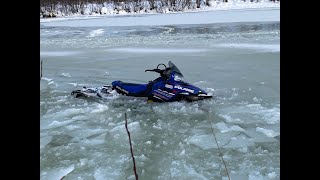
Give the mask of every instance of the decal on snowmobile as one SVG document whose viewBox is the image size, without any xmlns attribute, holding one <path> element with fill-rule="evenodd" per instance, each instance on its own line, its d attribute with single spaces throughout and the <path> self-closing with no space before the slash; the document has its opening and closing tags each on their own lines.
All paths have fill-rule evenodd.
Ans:
<svg viewBox="0 0 320 180">
<path fill-rule="evenodd" d="M 152 97 L 162 100 L 164 100 L 159 97 L 155 95 Z"/>
<path fill-rule="evenodd" d="M 157 93 L 153 93 L 154 96 L 152 97 L 156 97 L 155 96 L 159 99 L 160 98 L 162 100 L 168 100 L 169 98 Z"/>
<path fill-rule="evenodd" d="M 118 86 L 116 86 L 116 88 L 123 92 L 127 94 L 130 93 L 126 90 L 125 90 Z"/>
<path fill-rule="evenodd" d="M 161 97 L 165 97 L 163 98 L 168 99 L 173 98 L 171 97 L 175 94 L 171 93 L 170 93 L 166 91 L 160 89 L 158 89 L 156 90 L 155 91 L 153 94 L 158 96 Z"/>
<path fill-rule="evenodd" d="M 180 86 L 176 85 L 175 87 L 174 85 L 174 88 L 187 91 L 191 93 L 195 93 L 193 92 L 195 91 L 187 88 L 184 88 Z"/>
<path fill-rule="evenodd" d="M 173 86 L 169 84 L 165 84 L 165 87 L 171 89 L 173 89 Z"/>
</svg>

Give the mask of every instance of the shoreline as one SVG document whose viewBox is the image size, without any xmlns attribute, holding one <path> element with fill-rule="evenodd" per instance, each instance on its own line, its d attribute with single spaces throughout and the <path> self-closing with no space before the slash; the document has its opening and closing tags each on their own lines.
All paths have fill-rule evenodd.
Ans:
<svg viewBox="0 0 320 180">
<path fill-rule="evenodd" d="M 244 22 L 248 23 L 255 22 L 280 22 L 280 8 L 252 8 L 250 9 L 239 9 L 227 10 L 205 11 L 190 12 L 176 13 L 156 14 L 133 15 L 119 16 L 116 18 L 111 18 L 115 16 L 108 16 L 80 17 L 52 19 L 47 19 L 39 23 L 43 26 L 57 26 L 80 27 L 94 27 L 137 26 L 179 25 L 205 24 L 220 23 L 239 23 Z"/>
<path fill-rule="evenodd" d="M 40 17 L 40 24 L 41 22 L 45 22 L 58 21 L 68 19 L 72 20 L 73 19 L 90 19 L 106 17 L 123 17 L 128 16 L 126 17 L 143 16 L 148 15 L 171 14 L 182 14 L 191 13 L 212 12 L 227 11 L 242 10 L 247 11 L 254 10 L 279 9 L 280 11 L 280 1 L 276 2 L 257 2 L 259 3 L 248 2 L 234 3 L 230 2 L 221 4 L 214 6 L 206 6 L 201 8 L 191 9 L 187 9 L 183 11 L 171 11 L 165 12 L 159 13 L 161 12 L 156 12 L 156 10 L 151 10 L 147 12 L 126 12 L 118 13 L 100 14 L 96 13 L 90 14 L 82 14 L 76 13 L 69 15 L 61 15 L 54 17 Z"/>
</svg>

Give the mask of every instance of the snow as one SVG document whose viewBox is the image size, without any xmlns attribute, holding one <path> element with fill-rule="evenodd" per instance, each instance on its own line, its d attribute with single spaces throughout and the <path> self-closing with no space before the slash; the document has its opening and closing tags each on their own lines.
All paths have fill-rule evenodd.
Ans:
<svg viewBox="0 0 320 180">
<path fill-rule="evenodd" d="M 62 122 L 56 121 L 54 121 L 47 126 L 50 126 L 56 127 L 61 126 L 67 124 L 73 121 L 66 121 Z"/>
<path fill-rule="evenodd" d="M 69 125 L 65 127 L 69 130 L 74 130 L 80 128 L 79 126 L 73 125 Z"/>
<path fill-rule="evenodd" d="M 280 52 L 280 44 L 259 44 L 241 43 L 231 43 L 229 44 L 218 44 L 215 46 L 220 47 L 232 48 L 245 49 L 253 49 L 261 51 L 274 52 Z"/>
<path fill-rule="evenodd" d="M 80 159 L 80 165 L 82 166 L 87 164 L 88 163 L 88 159 L 86 158 L 82 159 Z"/>
<path fill-rule="evenodd" d="M 104 29 L 99 29 L 91 31 L 87 37 L 95 37 L 103 34 L 104 33 Z"/>
<path fill-rule="evenodd" d="M 269 173 L 266 175 L 270 178 L 276 178 L 277 174 L 274 172 L 270 173 Z"/>
<path fill-rule="evenodd" d="M 259 126 L 258 128 L 257 126 L 256 131 L 264 133 L 266 136 L 271 137 L 275 137 L 281 134 L 278 132 L 273 131 L 273 130 L 261 128 Z"/>
<path fill-rule="evenodd" d="M 181 49 L 177 49 L 155 48 L 110 48 L 112 49 L 108 49 L 105 51 L 116 52 L 123 52 L 138 53 L 142 53 L 140 54 L 147 53 L 183 53 L 183 54 L 187 53 L 191 53 L 202 52 L 209 51 L 209 49 L 190 49 L 192 48 L 185 49 L 179 48 Z"/>
<path fill-rule="evenodd" d="M 59 51 L 53 52 L 41 51 L 40 54 L 41 57 L 54 56 L 72 56 L 76 54 L 78 54 L 81 52 L 72 51 L 74 52 L 70 51 Z"/>
<path fill-rule="evenodd" d="M 105 112 L 110 108 L 106 105 L 102 104 L 98 104 L 96 108 L 97 109 L 92 110 L 91 113 L 103 113 Z"/>
<path fill-rule="evenodd" d="M 70 73 L 61 73 L 61 76 L 67 77 L 71 77 Z"/>
<path fill-rule="evenodd" d="M 241 132 L 245 131 L 244 129 L 236 125 L 231 127 L 229 127 L 224 123 L 220 122 L 216 124 L 216 125 L 221 132 L 222 133 L 228 132 L 231 131 L 243 131 Z"/>
<path fill-rule="evenodd" d="M 40 79 L 47 81 L 48 82 L 52 82 L 50 81 L 54 80 L 49 78 L 43 77 Z"/>
<path fill-rule="evenodd" d="M 101 13 L 104 14 L 114 14 L 114 5 L 113 4 L 109 4 L 105 3 L 106 4 L 104 8 L 103 6 L 101 9 Z"/>
</svg>

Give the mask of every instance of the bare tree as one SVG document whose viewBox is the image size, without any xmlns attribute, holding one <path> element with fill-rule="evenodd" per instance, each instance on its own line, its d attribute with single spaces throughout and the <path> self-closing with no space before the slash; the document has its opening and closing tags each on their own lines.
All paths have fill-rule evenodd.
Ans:
<svg viewBox="0 0 320 180">
<path fill-rule="evenodd" d="M 61 13 L 66 15 L 83 12 L 87 5 L 92 4 L 96 4 L 96 6 L 91 6 L 90 12 L 102 13 L 100 12 L 105 3 L 114 4 L 114 10 L 122 9 L 128 12 L 135 12 L 139 11 L 143 9 L 148 10 L 156 10 L 159 12 L 161 12 L 163 8 L 169 8 L 170 11 L 182 11 L 187 8 L 194 8 L 194 4 L 198 8 L 202 5 L 201 0 L 196 0 L 195 4 L 190 0 L 40 0 L 40 15 L 51 17 L 57 13 Z M 206 0 L 205 5 L 209 7 L 209 0 Z M 281 0 L 268 0 L 273 2 L 278 1 L 278 2 Z M 221 0 L 224 2 L 228 2 L 228 0 Z M 244 0 L 242 1 L 248 1 Z"/>
</svg>

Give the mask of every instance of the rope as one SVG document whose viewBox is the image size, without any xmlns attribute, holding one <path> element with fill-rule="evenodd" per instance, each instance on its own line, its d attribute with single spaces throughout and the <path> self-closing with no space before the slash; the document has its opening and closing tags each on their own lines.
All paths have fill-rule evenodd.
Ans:
<svg viewBox="0 0 320 180">
<path fill-rule="evenodd" d="M 227 173 L 228 179 L 230 180 L 229 172 L 228 171 L 227 166 L 224 160 L 223 155 L 219 146 L 215 135 L 213 130 L 212 123 L 210 116 L 209 110 L 208 112 L 207 110 L 208 114 L 208 118 L 210 122 L 211 130 L 217 145 L 219 152 L 219 156 L 220 156 L 225 167 L 225 169 Z"/>
<path fill-rule="evenodd" d="M 128 134 L 130 147 L 131 155 L 133 162 L 134 167 L 133 168 L 136 180 L 138 180 L 138 174 L 136 172 L 136 166 L 134 157 L 133 153 L 133 149 L 132 147 L 130 133 L 127 126 L 127 115 L 125 112 L 125 125 L 127 133 Z"/>
</svg>

